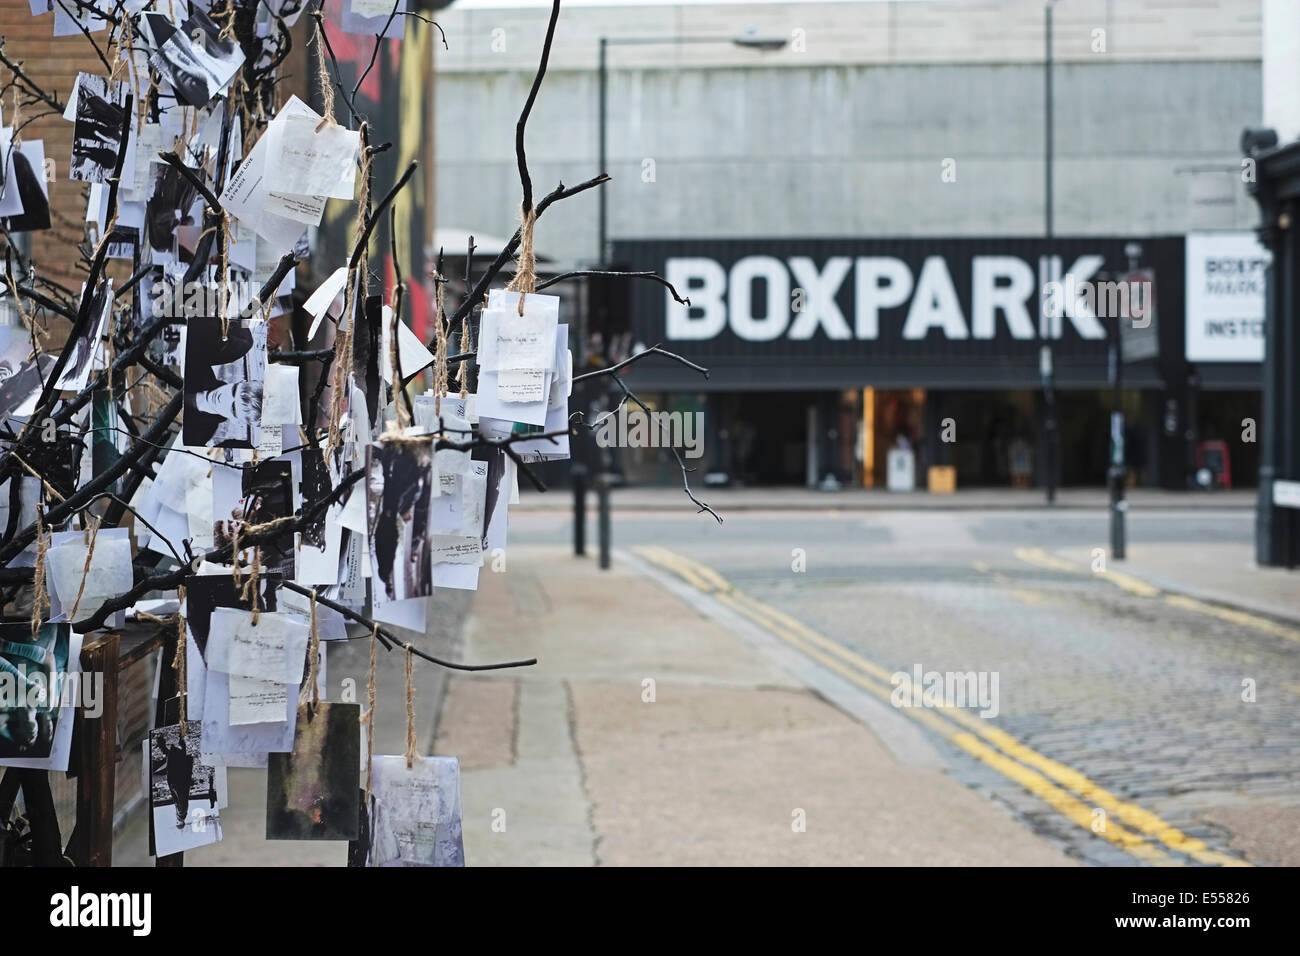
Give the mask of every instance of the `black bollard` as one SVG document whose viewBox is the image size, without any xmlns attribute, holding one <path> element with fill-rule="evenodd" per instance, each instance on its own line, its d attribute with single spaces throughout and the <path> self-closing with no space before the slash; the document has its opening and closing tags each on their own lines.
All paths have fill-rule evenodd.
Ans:
<svg viewBox="0 0 1300 956">
<path fill-rule="evenodd" d="M 610 482 L 607 475 L 601 475 L 597 481 L 599 516 L 599 545 L 600 549 L 599 566 L 603 571 L 610 568 L 610 540 L 611 536 L 610 521 Z"/>
<path fill-rule="evenodd" d="M 574 464 L 571 470 L 571 474 L 574 497 L 573 531 L 575 556 L 585 556 L 585 531 L 587 479 L 587 470 L 585 465 L 579 464 Z"/>
</svg>

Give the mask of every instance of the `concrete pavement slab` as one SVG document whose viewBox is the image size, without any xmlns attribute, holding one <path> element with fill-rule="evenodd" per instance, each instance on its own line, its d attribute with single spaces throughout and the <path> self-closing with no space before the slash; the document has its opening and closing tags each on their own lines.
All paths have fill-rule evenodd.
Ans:
<svg viewBox="0 0 1300 956">
<path fill-rule="evenodd" d="M 435 744 L 438 754 L 483 735 L 500 763 L 491 767 L 466 756 L 462 783 L 466 850 L 468 865 L 511 864 L 934 864 L 938 865 L 1069 864 L 1071 859 L 997 807 L 935 767 L 903 765 L 869 727 L 834 705 L 727 628 L 622 561 L 607 573 L 555 546 L 516 546 L 506 575 L 486 574 L 474 602 L 465 655 L 481 661 L 536 653 L 541 663 L 524 671 L 452 677 Z M 516 750 L 505 760 L 506 688 L 493 693 L 465 684 L 518 682 Z M 505 831 L 491 827 L 504 810 Z"/>
</svg>

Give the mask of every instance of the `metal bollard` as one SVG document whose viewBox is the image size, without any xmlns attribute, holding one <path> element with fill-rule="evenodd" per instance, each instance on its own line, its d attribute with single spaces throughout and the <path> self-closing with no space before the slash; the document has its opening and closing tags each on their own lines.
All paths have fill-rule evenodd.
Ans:
<svg viewBox="0 0 1300 956">
<path fill-rule="evenodd" d="M 1126 474 L 1122 467 L 1112 467 L 1109 474 L 1110 496 L 1110 525 L 1111 555 L 1113 559 L 1122 560 L 1126 559 L 1126 533 L 1125 520 L 1128 507 L 1124 489 Z"/>
<path fill-rule="evenodd" d="M 575 556 L 585 556 L 585 535 L 587 472 L 586 465 L 576 464 L 571 468 L 571 474 L 574 499 L 573 529 L 574 549 Z"/>
<path fill-rule="evenodd" d="M 600 550 L 599 563 L 600 569 L 607 570 L 610 566 L 610 540 L 611 536 L 610 521 L 610 482 L 608 476 L 602 474 L 597 481 L 599 520 L 599 546 Z"/>
</svg>

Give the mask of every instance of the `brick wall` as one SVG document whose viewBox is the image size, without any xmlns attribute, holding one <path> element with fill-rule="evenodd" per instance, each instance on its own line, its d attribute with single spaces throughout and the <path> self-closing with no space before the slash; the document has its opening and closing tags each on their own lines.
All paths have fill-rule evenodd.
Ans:
<svg viewBox="0 0 1300 956">
<path fill-rule="evenodd" d="M 42 275 L 78 291 L 86 271 L 78 265 L 77 244 L 83 241 L 88 184 L 68 178 L 73 125 L 52 113 L 33 122 L 22 131 L 24 140 L 43 140 L 46 156 L 55 162 L 55 181 L 49 184 L 52 226 L 51 230 L 29 233 L 32 259 Z M 102 74 L 107 72 L 84 35 L 53 37 L 53 15 L 31 16 L 26 0 L 3 0 L 0 4 L 0 34 L 4 39 L 4 53 L 13 61 L 20 61 L 26 75 L 65 105 L 80 71 Z M 280 88 L 283 99 L 293 92 L 306 99 L 306 34 L 302 22 L 294 28 L 294 47 L 280 71 L 286 79 Z M 65 333 L 67 324 L 56 318 L 49 323 L 53 333 L 46 346 L 57 348 Z M 126 262 L 113 262 L 109 273 L 123 280 L 130 275 Z M 2 107 L 5 124 L 13 122 L 12 93 L 6 96 Z M 102 44 L 107 44 L 108 30 L 92 35 Z M 37 108 L 25 109 L 24 116 L 31 117 Z M 0 66 L 0 77 L 9 78 L 7 70 Z"/>
<path fill-rule="evenodd" d="M 74 267 L 77 259 L 76 244 L 82 240 L 86 200 L 86 184 L 67 178 L 72 143 L 72 125 L 55 114 L 37 120 L 25 128 L 22 135 L 25 140 L 43 140 L 46 155 L 55 161 L 55 181 L 49 184 L 52 226 L 51 230 L 30 233 L 33 259 L 47 277 L 73 288 L 79 288 L 81 279 Z M 12 61 L 21 61 L 24 72 L 35 82 L 65 105 L 79 70 L 104 70 L 84 36 L 53 37 L 53 15 L 32 17 L 25 1 L 0 2 L 0 36 L 4 37 L 4 51 Z M 11 92 L 4 100 L 2 108 L 6 125 L 11 124 L 14 116 L 13 100 Z M 0 76 L 9 79 L 7 70 L 0 66 Z M 24 110 L 24 115 L 31 116 L 37 107 Z M 107 32 L 96 35 L 104 39 Z"/>
</svg>

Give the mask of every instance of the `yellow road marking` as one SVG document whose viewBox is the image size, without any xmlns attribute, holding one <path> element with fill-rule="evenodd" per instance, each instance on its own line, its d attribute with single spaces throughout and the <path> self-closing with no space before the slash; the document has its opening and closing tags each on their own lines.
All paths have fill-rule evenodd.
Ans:
<svg viewBox="0 0 1300 956">
<path fill-rule="evenodd" d="M 1139 597 L 1155 597 L 1161 594 L 1160 589 L 1144 581 L 1118 571 L 1108 570 L 1094 573 L 1122 589 Z"/>
<path fill-rule="evenodd" d="M 1092 831 L 1092 810 L 1049 781 L 1055 781 L 1140 832 L 1201 863 L 1229 866 L 1250 865 L 1210 848 L 1140 806 L 1124 801 L 1072 768 L 1044 756 L 998 728 L 959 709 L 943 706 L 931 709 L 899 708 L 907 714 L 1035 794 L 1075 823 Z M 863 673 L 893 687 L 893 675 L 875 663 L 815 631 L 790 616 L 737 590 L 715 570 L 663 548 L 649 547 L 636 549 L 645 557 L 686 579 L 701 591 L 708 593 L 877 697 L 890 701 L 890 690 L 863 677 Z M 1100 835 L 1146 862 L 1171 862 L 1159 849 L 1114 822 Z M 1042 559 L 1077 570 L 1075 566 L 1042 552 Z M 974 736 L 982 737 L 1004 753 L 985 746 Z M 1041 556 L 1027 549 L 1016 550 L 1029 552 L 1031 564 Z"/>
<path fill-rule="evenodd" d="M 1028 563 L 1055 570 L 1069 572 L 1077 572 L 1081 570 L 1073 563 L 1057 557 L 1050 555 L 1041 548 L 1025 548 L 1021 547 L 1014 549 L 1015 556 Z"/>
<path fill-rule="evenodd" d="M 1251 627 L 1261 631 L 1293 641 L 1300 641 L 1300 631 L 1250 613 L 1216 605 L 1209 604 L 1187 596 L 1175 594 L 1165 594 L 1165 601 L 1173 606 L 1206 614 L 1238 625 Z"/>
<path fill-rule="evenodd" d="M 1092 573 L 1137 596 L 1149 598 L 1161 597 L 1172 606 L 1204 614 L 1289 640 L 1300 642 L 1300 630 L 1248 612 L 1206 602 L 1181 594 L 1163 592 L 1157 587 L 1125 573 L 1112 570 L 1092 572 L 1069 561 L 1049 554 L 1040 548 L 1015 548 L 1015 556 L 1027 563 L 1046 568 L 1078 574 Z"/>
<path fill-rule="evenodd" d="M 901 708 L 906 714 L 1021 786 L 1078 825 L 1093 832 L 1093 811 L 1040 774 L 1004 756 L 976 739 L 974 735 L 956 728 L 939 715 L 947 708 Z M 891 703 L 891 691 L 866 678 L 862 674 L 771 621 L 748 605 L 744 597 L 733 592 L 717 592 L 717 599 L 746 617 L 761 625 L 807 655 L 883 701 Z M 1174 862 L 1160 849 L 1118 823 L 1108 822 L 1104 831 L 1097 834 L 1144 862 L 1165 865 Z"/>
</svg>

